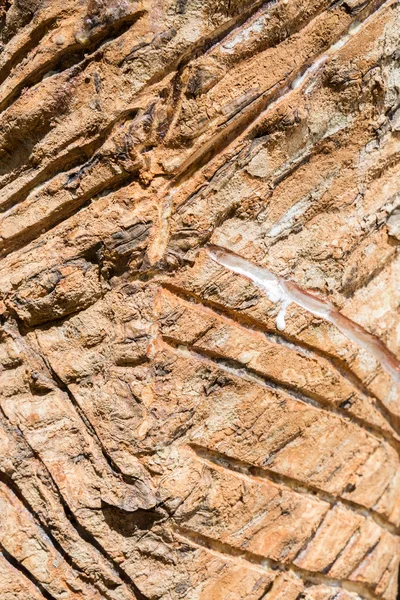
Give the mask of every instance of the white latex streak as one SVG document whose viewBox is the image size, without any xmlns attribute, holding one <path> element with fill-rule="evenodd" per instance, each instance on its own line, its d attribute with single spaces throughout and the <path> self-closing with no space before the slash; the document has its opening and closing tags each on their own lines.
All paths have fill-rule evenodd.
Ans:
<svg viewBox="0 0 400 600">
<path fill-rule="evenodd" d="M 312 314 L 333 324 L 342 334 L 372 355 L 381 365 L 384 370 L 400 385 L 400 363 L 397 359 L 379 338 L 368 332 L 361 326 L 343 315 L 329 302 L 301 289 L 298 285 L 275 275 L 267 269 L 259 267 L 230 251 L 218 246 L 211 245 L 206 248 L 209 255 L 215 262 L 249 279 L 258 287 L 265 291 L 271 302 L 276 303 L 281 302 L 281 307 L 276 320 L 277 328 L 282 331 L 285 327 L 285 313 L 288 306 L 293 302 L 305 309 Z"/>
</svg>

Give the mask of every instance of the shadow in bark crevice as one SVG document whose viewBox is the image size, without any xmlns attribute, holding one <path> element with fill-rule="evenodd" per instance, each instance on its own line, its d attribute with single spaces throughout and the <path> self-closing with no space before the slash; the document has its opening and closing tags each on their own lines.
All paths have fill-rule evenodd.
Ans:
<svg viewBox="0 0 400 600">
<path fill-rule="evenodd" d="M 139 509 L 133 512 L 128 512 L 115 506 L 112 506 L 103 502 L 102 511 L 105 520 L 109 527 L 124 537 L 132 537 L 137 533 L 143 531 L 150 531 L 154 525 L 166 519 L 166 513 L 158 508 L 144 509 Z"/>
</svg>

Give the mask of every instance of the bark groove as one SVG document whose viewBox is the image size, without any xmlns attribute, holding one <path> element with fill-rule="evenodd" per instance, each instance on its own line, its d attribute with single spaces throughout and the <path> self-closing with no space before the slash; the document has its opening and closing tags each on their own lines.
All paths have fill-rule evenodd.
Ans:
<svg viewBox="0 0 400 600">
<path fill-rule="evenodd" d="M 400 323 L 400 200 L 399 189 L 400 125 L 399 4 L 397 0 L 205 0 L 25 0 L 0 0 L 0 597 L 9 600 L 396 600 L 400 553 L 400 388 L 374 356 L 347 338 L 330 323 L 291 303 L 282 329 L 282 305 L 251 282 L 215 263 L 205 249 L 208 242 L 229 248 L 246 259 L 329 300 L 398 356 Z"/>
</svg>

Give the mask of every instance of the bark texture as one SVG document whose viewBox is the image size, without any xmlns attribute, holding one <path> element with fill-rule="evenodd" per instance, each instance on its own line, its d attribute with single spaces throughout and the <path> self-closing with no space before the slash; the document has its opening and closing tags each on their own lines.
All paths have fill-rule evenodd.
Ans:
<svg viewBox="0 0 400 600">
<path fill-rule="evenodd" d="M 400 544 L 400 391 L 378 362 L 328 323 L 293 304 L 287 310 L 285 328 L 275 326 L 279 307 L 253 284 L 216 264 L 203 248 L 208 241 L 227 247 L 253 262 L 331 300 L 346 315 L 379 337 L 395 355 L 399 348 L 400 134 L 400 5 L 394 0 L 147 0 L 3 0 L 0 10 L 0 311 L 2 321 L 0 351 L 0 600 L 396 600 Z"/>
</svg>

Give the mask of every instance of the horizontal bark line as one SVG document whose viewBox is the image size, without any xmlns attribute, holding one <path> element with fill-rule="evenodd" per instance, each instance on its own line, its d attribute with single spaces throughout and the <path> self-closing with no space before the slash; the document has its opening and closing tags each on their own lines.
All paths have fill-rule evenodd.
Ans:
<svg viewBox="0 0 400 600">
<path fill-rule="evenodd" d="M 300 494 L 305 494 L 329 503 L 333 507 L 339 503 L 351 511 L 361 516 L 369 518 L 375 522 L 378 526 L 396 536 L 400 536 L 400 527 L 396 527 L 379 513 L 358 503 L 346 499 L 341 496 L 337 497 L 317 487 L 288 476 L 273 471 L 265 467 L 260 467 L 231 457 L 216 450 L 213 450 L 195 443 L 189 442 L 187 446 L 192 450 L 196 457 L 206 464 L 219 467 L 225 470 L 243 475 L 250 478 L 254 482 L 262 483 L 269 481 L 276 484 L 282 485 L 286 488 Z"/>
<path fill-rule="evenodd" d="M 205 353 L 194 351 L 173 342 L 173 341 L 163 338 L 163 343 L 176 353 L 186 357 L 190 356 L 200 361 L 204 361 L 208 362 L 230 374 L 235 376 L 241 379 L 273 391 L 282 391 L 286 393 L 293 399 L 314 407 L 323 412 L 340 418 L 345 422 L 350 422 L 360 427 L 363 431 L 367 431 L 375 440 L 387 443 L 400 455 L 400 444 L 395 439 L 379 428 L 372 426 L 367 422 L 361 419 L 345 413 L 332 407 L 323 405 L 308 397 L 303 394 L 296 394 L 284 387 L 271 385 L 260 377 L 254 376 L 241 367 L 240 369 L 233 367 L 225 361 L 215 359 Z"/>
</svg>

